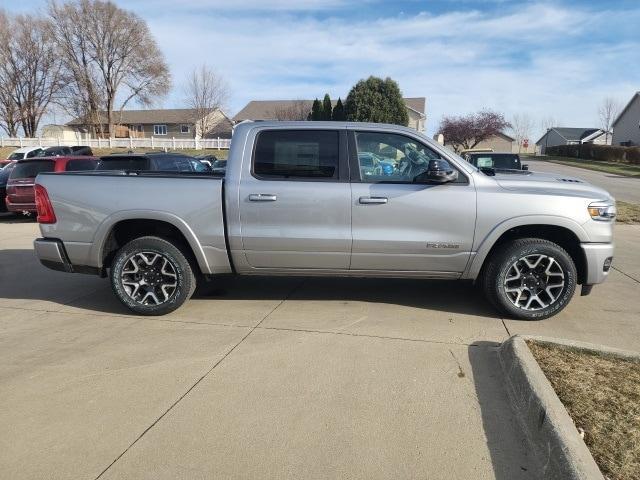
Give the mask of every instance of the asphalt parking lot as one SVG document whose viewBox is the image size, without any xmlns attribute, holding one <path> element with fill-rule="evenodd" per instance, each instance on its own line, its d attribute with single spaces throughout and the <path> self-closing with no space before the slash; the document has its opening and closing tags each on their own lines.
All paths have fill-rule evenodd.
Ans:
<svg viewBox="0 0 640 480">
<path fill-rule="evenodd" d="M 133 317 L 119 305 L 105 279 L 52 272 L 39 265 L 30 244 L 37 235 L 37 224 L 4 218 L 0 222 L 0 478 L 105 478 L 393 478 L 500 479 L 539 478 L 539 470 L 526 445 L 506 398 L 494 347 L 514 333 L 532 333 L 593 342 L 640 351 L 640 226 L 617 226 L 615 267 L 606 283 L 595 288 L 589 297 L 577 297 L 559 316 L 540 322 L 506 321 L 495 314 L 471 285 L 465 283 L 372 279 L 229 278 L 200 291 L 186 306 L 166 317 Z"/>
</svg>

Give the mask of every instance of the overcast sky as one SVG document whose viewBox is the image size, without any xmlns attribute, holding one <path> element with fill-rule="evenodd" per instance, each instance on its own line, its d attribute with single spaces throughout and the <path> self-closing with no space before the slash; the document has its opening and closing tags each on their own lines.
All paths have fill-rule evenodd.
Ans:
<svg viewBox="0 0 640 480">
<path fill-rule="evenodd" d="M 598 127 L 597 109 L 603 98 L 611 96 L 625 104 L 640 87 L 640 0 L 575 1 L 443 0 L 428 1 L 324 0 L 116 0 L 117 4 L 145 18 L 170 65 L 174 81 L 174 92 L 158 106 L 180 108 L 182 101 L 181 85 L 187 72 L 204 61 L 225 77 L 232 90 L 227 112 L 234 114 L 251 99 L 285 99 L 322 97 L 326 91 L 334 98 L 345 96 L 356 81 L 370 75 L 389 76 L 398 81 L 404 95 L 427 97 L 427 132 L 432 134 L 444 114 L 462 114 L 484 108 L 502 111 L 508 118 L 515 113 L 527 113 L 535 119 L 538 131 L 543 117 L 554 117 L 561 126 Z M 44 0 L 0 0 L 8 11 L 36 11 L 44 8 Z"/>
</svg>

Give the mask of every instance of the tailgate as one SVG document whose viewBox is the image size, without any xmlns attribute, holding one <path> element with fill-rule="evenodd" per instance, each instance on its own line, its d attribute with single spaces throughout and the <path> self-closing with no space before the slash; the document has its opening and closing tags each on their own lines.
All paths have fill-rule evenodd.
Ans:
<svg viewBox="0 0 640 480">
<path fill-rule="evenodd" d="M 34 185 L 34 178 L 26 178 L 22 179 L 12 180 L 10 184 L 7 187 L 7 194 L 9 197 L 11 203 L 18 204 L 31 204 L 35 202 Z"/>
</svg>

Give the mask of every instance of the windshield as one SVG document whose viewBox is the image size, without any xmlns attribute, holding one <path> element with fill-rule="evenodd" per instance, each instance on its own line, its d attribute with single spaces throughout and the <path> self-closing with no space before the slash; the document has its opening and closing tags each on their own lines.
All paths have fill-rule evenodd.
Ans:
<svg viewBox="0 0 640 480">
<path fill-rule="evenodd" d="M 481 154 L 473 157 L 473 163 L 479 168 L 509 169 L 510 170 L 521 170 L 520 160 L 518 155 L 512 154 L 490 155 L 492 154 Z"/>
<path fill-rule="evenodd" d="M 53 172 L 56 164 L 52 161 L 44 160 L 38 160 L 36 161 L 28 161 L 20 162 L 16 165 L 11 174 L 11 179 L 24 178 L 35 178 L 40 172 Z"/>
<path fill-rule="evenodd" d="M 15 152 L 11 154 L 10 154 L 8 158 L 8 160 L 20 160 L 24 158 L 24 153 L 19 153 Z"/>
<path fill-rule="evenodd" d="M 6 185 L 11 173 L 15 166 L 15 163 L 11 163 L 13 164 L 9 164 L 0 170 L 0 186 L 4 186 Z"/>
<path fill-rule="evenodd" d="M 212 167 L 215 168 L 226 168 L 226 160 L 217 160 L 213 162 Z"/>
</svg>

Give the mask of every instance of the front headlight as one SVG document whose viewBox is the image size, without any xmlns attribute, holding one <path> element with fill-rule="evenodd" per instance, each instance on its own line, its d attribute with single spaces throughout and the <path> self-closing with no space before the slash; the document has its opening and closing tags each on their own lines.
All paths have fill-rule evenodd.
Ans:
<svg viewBox="0 0 640 480">
<path fill-rule="evenodd" d="M 594 202 L 589 205 L 588 208 L 589 213 L 592 219 L 600 221 L 609 221 L 615 218 L 617 213 L 615 203 L 605 202 Z"/>
</svg>

